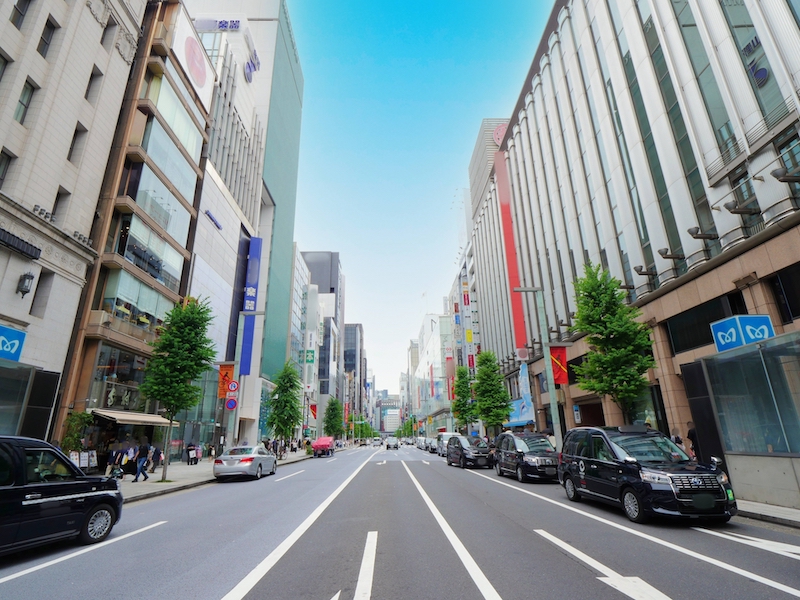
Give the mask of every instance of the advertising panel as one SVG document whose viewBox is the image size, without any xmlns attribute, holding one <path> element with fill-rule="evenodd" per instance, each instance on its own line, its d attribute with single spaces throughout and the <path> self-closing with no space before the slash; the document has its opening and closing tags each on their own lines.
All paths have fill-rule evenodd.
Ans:
<svg viewBox="0 0 800 600">
<path fill-rule="evenodd" d="M 176 18 L 173 41 L 172 50 L 189 79 L 197 94 L 206 110 L 210 111 L 215 79 L 215 71 L 204 49 L 198 40 L 197 35 L 191 21 L 182 5 Z"/>
<path fill-rule="evenodd" d="M 257 304 L 257 293 L 259 282 L 260 263 L 262 248 L 262 238 L 254 237 L 250 240 L 243 307 L 243 311 L 255 311 Z M 255 315 L 245 315 L 244 320 L 240 361 L 240 375 L 249 375 L 251 371 L 252 354 L 255 322 Z"/>
</svg>

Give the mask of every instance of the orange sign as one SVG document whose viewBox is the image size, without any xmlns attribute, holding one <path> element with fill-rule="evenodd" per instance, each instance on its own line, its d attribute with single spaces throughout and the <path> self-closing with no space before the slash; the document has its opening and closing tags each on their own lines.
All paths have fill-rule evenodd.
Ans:
<svg viewBox="0 0 800 600">
<path fill-rule="evenodd" d="M 317 417 L 317 405 L 315 404 L 310 404 L 310 410 L 313 418 L 316 419 Z"/>
<path fill-rule="evenodd" d="M 228 391 L 228 384 L 232 381 L 234 381 L 234 364 L 222 364 L 219 368 L 218 393 L 217 398 L 225 398 Z"/>
<path fill-rule="evenodd" d="M 554 383 L 559 384 L 568 384 L 567 354 L 566 347 L 551 347 L 550 349 L 553 371 Z"/>
</svg>

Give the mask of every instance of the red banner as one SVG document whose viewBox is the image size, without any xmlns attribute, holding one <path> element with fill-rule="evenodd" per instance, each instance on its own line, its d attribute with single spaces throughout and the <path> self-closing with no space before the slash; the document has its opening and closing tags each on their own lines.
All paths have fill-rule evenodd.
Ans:
<svg viewBox="0 0 800 600">
<path fill-rule="evenodd" d="M 316 419 L 317 417 L 317 405 L 315 404 L 310 404 L 310 410 L 313 418 Z"/>
<path fill-rule="evenodd" d="M 567 355 L 566 347 L 561 346 L 559 347 L 551 347 L 550 350 L 553 372 L 554 380 L 554 384 L 568 384 Z"/>
</svg>

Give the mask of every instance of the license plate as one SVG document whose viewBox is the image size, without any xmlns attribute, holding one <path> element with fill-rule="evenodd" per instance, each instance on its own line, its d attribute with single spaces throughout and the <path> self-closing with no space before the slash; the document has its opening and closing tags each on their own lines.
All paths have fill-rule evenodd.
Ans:
<svg viewBox="0 0 800 600">
<path fill-rule="evenodd" d="M 556 473 L 556 468 L 552 467 L 546 467 L 545 471 L 547 475 L 555 475 Z"/>
<path fill-rule="evenodd" d="M 486 463 L 486 459 L 484 458 L 479 458 L 477 462 L 480 465 L 485 465 Z"/>
<path fill-rule="evenodd" d="M 692 505 L 696 508 L 702 510 L 706 510 L 714 507 L 715 503 L 715 497 L 711 494 L 695 494 L 692 498 Z"/>
</svg>

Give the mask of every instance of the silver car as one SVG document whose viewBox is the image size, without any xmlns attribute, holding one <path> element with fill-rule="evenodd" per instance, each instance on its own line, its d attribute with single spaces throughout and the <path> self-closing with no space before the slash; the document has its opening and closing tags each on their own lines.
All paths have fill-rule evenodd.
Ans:
<svg viewBox="0 0 800 600">
<path fill-rule="evenodd" d="M 261 446 L 242 446 L 229 449 L 214 460 L 213 473 L 218 480 L 224 477 L 243 476 L 249 476 L 259 480 L 265 474 L 274 474 L 277 469 L 277 460 L 275 455 Z"/>
</svg>

